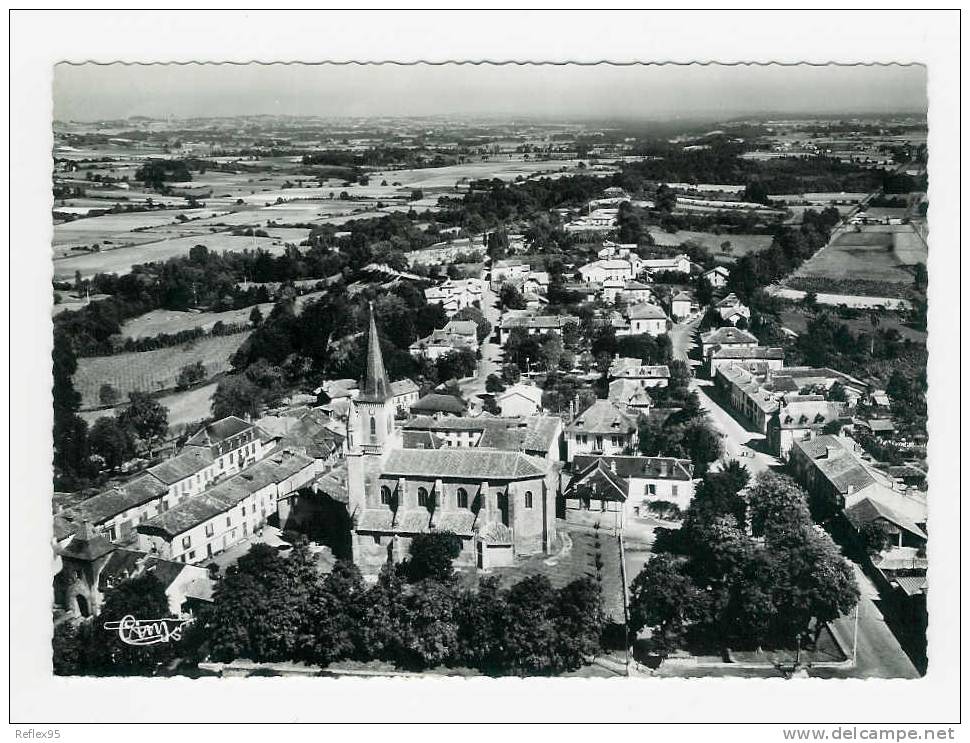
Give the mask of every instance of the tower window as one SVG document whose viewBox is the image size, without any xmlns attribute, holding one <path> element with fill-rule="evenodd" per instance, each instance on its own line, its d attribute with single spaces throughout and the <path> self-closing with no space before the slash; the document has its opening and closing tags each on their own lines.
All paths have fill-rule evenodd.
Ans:
<svg viewBox="0 0 970 743">
<path fill-rule="evenodd" d="M 429 506 L 429 496 L 428 491 L 424 488 L 418 488 L 418 506 L 426 508 Z"/>
<path fill-rule="evenodd" d="M 459 508 L 468 508 L 469 500 L 467 491 L 463 488 L 459 488 L 457 492 L 457 504 Z"/>
<path fill-rule="evenodd" d="M 370 436 L 375 438 L 376 434 L 376 421 L 373 415 L 370 418 Z"/>
<path fill-rule="evenodd" d="M 533 509 L 533 493 L 530 491 L 526 491 L 524 497 L 524 504 L 526 509 Z"/>
<path fill-rule="evenodd" d="M 381 486 L 380 492 L 381 500 L 382 505 L 391 505 L 392 496 L 390 488 L 386 486 Z"/>
</svg>

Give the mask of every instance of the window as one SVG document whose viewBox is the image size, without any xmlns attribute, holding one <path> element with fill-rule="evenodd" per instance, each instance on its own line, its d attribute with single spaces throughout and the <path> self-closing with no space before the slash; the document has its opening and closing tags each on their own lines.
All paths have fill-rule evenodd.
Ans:
<svg viewBox="0 0 970 743">
<path fill-rule="evenodd" d="M 227 516 L 226 521 L 226 523 L 227 527 L 231 527 L 231 516 Z"/>
<path fill-rule="evenodd" d="M 196 554 L 194 550 L 188 553 L 188 559 L 191 560 L 195 559 L 195 556 Z"/>
<path fill-rule="evenodd" d="M 246 507 L 243 505 L 241 508 L 241 513 L 242 517 L 245 517 L 246 515 Z"/>
<path fill-rule="evenodd" d="M 649 484 L 647 487 L 648 494 L 651 495 L 656 495 L 656 485 L 654 484 Z"/>
<path fill-rule="evenodd" d="M 229 457 L 229 462 L 231 465 L 234 461 L 234 458 L 235 452 L 230 452 Z"/>
<path fill-rule="evenodd" d="M 467 491 L 463 488 L 459 488 L 457 491 L 457 504 L 459 508 L 468 508 L 469 500 Z"/>
<path fill-rule="evenodd" d="M 678 495 L 678 490 L 679 486 L 673 484 L 671 493 L 673 497 L 677 497 Z"/>
<path fill-rule="evenodd" d="M 225 465 L 224 460 L 221 456 L 219 460 L 219 465 L 220 469 L 224 469 Z"/>
<path fill-rule="evenodd" d="M 205 529 L 205 535 L 208 537 L 212 537 L 214 534 L 214 525 L 210 523 L 211 524 L 206 524 Z"/>
<path fill-rule="evenodd" d="M 426 508 L 429 506 L 429 496 L 428 491 L 424 488 L 418 488 L 418 506 Z"/>
<path fill-rule="evenodd" d="M 376 421 L 373 415 L 370 418 L 370 437 L 376 437 Z"/>
<path fill-rule="evenodd" d="M 182 538 L 182 548 L 185 549 L 189 549 L 191 546 L 191 538 L 190 536 L 186 536 Z"/>
<path fill-rule="evenodd" d="M 384 505 L 391 505 L 392 495 L 390 488 L 387 486 L 381 486 L 380 492 L 381 502 Z"/>
<path fill-rule="evenodd" d="M 524 497 L 525 509 L 533 509 L 533 493 L 530 491 L 526 491 Z"/>
</svg>

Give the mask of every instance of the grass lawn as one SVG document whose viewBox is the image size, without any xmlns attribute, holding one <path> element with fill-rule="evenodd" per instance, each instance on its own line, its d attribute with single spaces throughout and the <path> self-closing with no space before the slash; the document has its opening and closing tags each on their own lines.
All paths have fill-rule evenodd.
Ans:
<svg viewBox="0 0 970 743">
<path fill-rule="evenodd" d="M 649 231 L 657 245 L 674 247 L 686 244 L 694 245 L 701 248 L 710 255 L 717 257 L 724 257 L 733 260 L 746 254 L 760 252 L 769 248 L 773 240 L 773 235 L 749 234 L 719 234 L 715 233 L 684 230 L 673 233 L 669 233 L 659 228 L 651 227 Z M 721 245 L 726 242 L 730 242 L 731 248 L 729 252 L 722 251 Z"/>
<path fill-rule="evenodd" d="M 926 343 L 927 333 L 910 327 L 904 324 L 897 315 L 889 313 L 879 313 L 880 323 L 877 329 L 896 329 L 903 338 L 909 338 L 915 342 Z M 803 333 L 807 328 L 811 315 L 808 311 L 798 308 L 793 308 L 781 311 L 780 316 L 783 326 L 799 334 Z M 871 312 L 860 311 L 860 317 L 843 318 L 833 311 L 832 315 L 835 321 L 846 325 L 854 333 L 871 333 L 873 329 L 870 319 Z"/>
</svg>

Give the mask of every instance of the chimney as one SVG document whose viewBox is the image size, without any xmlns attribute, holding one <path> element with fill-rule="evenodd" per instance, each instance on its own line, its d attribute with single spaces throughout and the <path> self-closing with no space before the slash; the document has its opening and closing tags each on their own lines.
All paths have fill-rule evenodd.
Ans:
<svg viewBox="0 0 970 743">
<path fill-rule="evenodd" d="M 855 486 L 851 484 L 847 486 L 847 495 L 852 495 L 855 491 Z"/>
<path fill-rule="evenodd" d="M 610 464 L 610 469 L 613 474 L 616 474 L 616 461 L 611 459 Z"/>
</svg>

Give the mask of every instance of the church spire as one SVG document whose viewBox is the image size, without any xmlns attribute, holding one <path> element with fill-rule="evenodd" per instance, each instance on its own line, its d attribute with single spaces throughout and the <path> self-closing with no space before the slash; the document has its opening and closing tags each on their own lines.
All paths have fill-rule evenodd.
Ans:
<svg viewBox="0 0 970 743">
<path fill-rule="evenodd" d="M 367 357 L 364 379 L 361 386 L 361 392 L 357 399 L 364 402 L 385 402 L 391 397 L 390 386 L 384 365 L 374 317 L 373 307 L 371 302 L 370 307 L 370 318 Z"/>
</svg>

